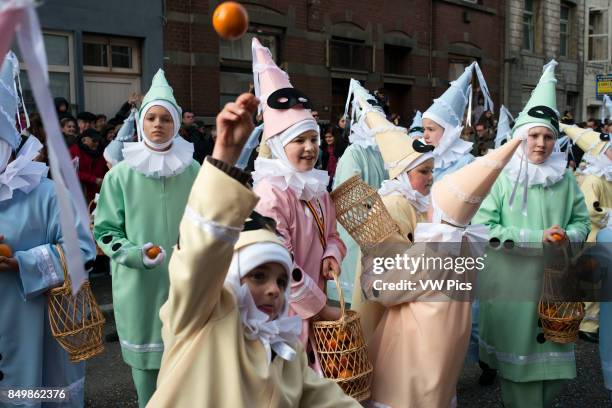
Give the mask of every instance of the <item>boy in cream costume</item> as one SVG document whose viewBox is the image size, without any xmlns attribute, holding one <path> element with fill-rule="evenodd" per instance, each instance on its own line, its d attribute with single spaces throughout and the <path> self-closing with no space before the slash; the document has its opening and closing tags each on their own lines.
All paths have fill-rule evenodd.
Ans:
<svg viewBox="0 0 612 408">
<path fill-rule="evenodd" d="M 180 228 L 180 238 L 170 262 L 170 295 L 160 312 L 165 349 L 156 392 L 148 406 L 153 408 L 198 407 L 223 408 L 250 407 L 317 407 L 326 408 L 361 407 L 357 402 L 344 395 L 339 387 L 332 381 L 318 377 L 309 367 L 299 337 L 301 322 L 298 316 L 287 317 L 292 260 L 278 235 L 258 214 L 252 212 L 259 199 L 247 186 L 248 175 L 233 167 L 253 127 L 251 119 L 258 102 L 251 94 L 243 94 L 233 103 L 228 104 L 217 117 L 218 136 L 213 154 L 204 164 L 194 184 Z"/>
</svg>

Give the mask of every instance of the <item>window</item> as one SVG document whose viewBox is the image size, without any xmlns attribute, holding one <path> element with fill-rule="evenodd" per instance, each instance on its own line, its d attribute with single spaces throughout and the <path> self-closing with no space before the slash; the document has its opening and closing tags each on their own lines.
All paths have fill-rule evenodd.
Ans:
<svg viewBox="0 0 612 408">
<path fill-rule="evenodd" d="M 275 27 L 259 26 L 250 26 L 248 31 L 239 39 L 232 41 L 220 39 L 219 44 L 220 68 L 219 80 L 220 90 L 220 106 L 224 106 L 226 103 L 234 101 L 238 95 L 249 90 L 250 85 L 253 84 L 252 61 L 252 51 L 251 46 L 253 37 L 256 37 L 263 45 L 269 49 L 275 62 L 279 65 L 279 58 L 280 40 L 283 30 Z"/>
<path fill-rule="evenodd" d="M 567 57 L 569 53 L 569 45 L 570 19 L 570 8 L 568 4 L 561 3 L 560 16 L 560 42 L 559 55 Z"/>
<path fill-rule="evenodd" d="M 62 97 L 69 101 L 71 105 L 75 105 L 74 63 L 73 44 L 73 39 L 71 34 L 52 31 L 43 31 L 43 37 L 45 49 L 47 57 L 49 76 L 49 85 L 51 92 L 54 97 Z M 18 47 L 11 47 L 16 51 L 20 64 L 21 72 L 20 76 L 25 104 L 28 111 L 36 111 L 35 102 L 27 74 L 27 67 L 24 63 L 19 52 Z"/>
<path fill-rule="evenodd" d="M 589 10 L 588 35 L 588 59 L 591 61 L 605 61 L 609 59 L 608 48 L 609 48 L 608 39 L 609 34 L 608 17 L 608 10 Z"/>
<path fill-rule="evenodd" d="M 372 47 L 367 45 L 362 42 L 351 40 L 334 38 L 328 41 L 328 66 L 338 69 L 364 71 L 370 72 L 372 69 Z"/>
<path fill-rule="evenodd" d="M 252 61 L 252 50 L 251 48 L 252 40 L 255 36 L 262 44 L 262 45 L 270 49 L 272 56 L 275 61 L 278 61 L 278 42 L 276 33 L 264 33 L 262 29 L 260 29 L 255 31 L 246 33 L 239 39 L 231 41 L 222 39 L 220 39 L 220 56 L 222 60 Z"/>
<path fill-rule="evenodd" d="M 465 69 L 471 62 L 467 60 L 459 59 L 449 59 L 449 69 L 448 78 L 449 82 L 454 80 L 464 73 Z"/>
<path fill-rule="evenodd" d="M 384 45 L 384 72 L 386 73 L 398 75 L 408 75 L 409 71 L 408 61 L 410 52 L 410 48 L 406 47 L 390 45 Z"/>
<path fill-rule="evenodd" d="M 523 49 L 530 51 L 535 51 L 535 13 L 534 0 L 525 0 L 524 4 L 523 21 Z"/>
<path fill-rule="evenodd" d="M 113 37 L 93 36 L 86 35 L 83 39 L 83 60 L 84 70 L 94 72 L 132 73 L 135 74 L 140 74 L 140 53 L 139 40 L 135 39 Z"/>
</svg>

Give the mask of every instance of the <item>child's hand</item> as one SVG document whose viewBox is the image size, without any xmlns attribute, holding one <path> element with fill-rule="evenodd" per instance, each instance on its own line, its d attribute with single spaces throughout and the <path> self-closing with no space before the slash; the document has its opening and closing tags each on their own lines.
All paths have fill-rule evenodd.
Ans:
<svg viewBox="0 0 612 408">
<path fill-rule="evenodd" d="M 216 139 L 212 157 L 227 163 L 233 166 L 239 158 L 242 149 L 254 127 L 252 117 L 256 110 L 259 102 L 257 98 L 251 94 L 242 94 L 233 102 L 226 104 L 222 111 L 217 115 L 216 122 L 217 137 Z"/>
<path fill-rule="evenodd" d="M 322 320 L 327 321 L 336 321 L 340 319 L 341 317 L 341 312 L 340 308 L 327 305 L 325 305 L 323 309 L 318 313 L 318 317 Z"/>
<path fill-rule="evenodd" d="M 323 259 L 322 265 L 322 269 L 321 273 L 326 280 L 330 280 L 334 279 L 334 274 L 339 277 L 340 273 L 340 267 L 337 261 L 332 257 L 327 257 Z"/>
<path fill-rule="evenodd" d="M 560 244 L 567 240 L 566 232 L 558 225 L 555 225 L 549 229 L 548 229 L 543 232 L 543 242 L 547 243 Z"/>
</svg>

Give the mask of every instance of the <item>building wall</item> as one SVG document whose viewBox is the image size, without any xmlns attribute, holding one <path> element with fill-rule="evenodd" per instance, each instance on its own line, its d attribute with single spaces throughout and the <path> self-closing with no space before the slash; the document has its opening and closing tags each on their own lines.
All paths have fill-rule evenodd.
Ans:
<svg viewBox="0 0 612 408">
<path fill-rule="evenodd" d="M 280 29 L 279 63 L 290 75 L 293 85 L 308 94 L 323 119 L 331 119 L 332 109 L 338 110 L 340 96 L 331 92 L 351 76 L 359 80 L 372 90 L 383 86 L 392 91 L 396 110 L 407 116 L 415 109 L 424 110 L 445 90 L 449 82 L 449 59 L 461 57 L 467 63 L 474 59 L 480 61 L 494 99 L 498 103 L 502 93 L 503 45 L 505 18 L 504 1 L 485 1 L 485 6 L 457 0 L 435 1 L 407 0 L 400 3 L 392 0 L 312 0 L 308 1 L 286 0 L 253 0 L 243 3 L 249 12 L 251 24 Z M 220 108 L 220 72 L 219 39 L 214 32 L 210 20 L 218 1 L 167 0 L 165 18 L 167 22 L 164 28 L 164 56 L 165 68 L 180 104 L 191 108 L 210 123 Z M 367 46 L 373 47 L 374 60 L 373 69 L 363 72 L 328 67 L 327 41 L 333 37 L 362 41 Z M 399 74 L 389 74 L 385 68 L 385 45 L 408 47 L 410 51 L 404 61 L 404 70 Z"/>
<path fill-rule="evenodd" d="M 536 85 L 541 75 L 543 66 L 553 58 L 559 62 L 556 70 L 557 86 L 557 106 L 561 115 L 566 110 L 572 110 L 576 119 L 580 118 L 582 110 L 583 57 L 584 9 L 583 0 L 565 3 L 571 5 L 569 45 L 569 55 L 565 57 L 560 56 L 560 24 L 559 24 L 561 1 L 557 0 L 534 0 L 536 15 L 535 47 L 534 51 L 523 50 L 523 23 L 524 1 L 515 1 L 507 2 L 507 11 L 506 66 L 508 74 L 504 80 L 504 85 L 506 92 L 504 103 L 515 117 L 522 109 L 530 92 Z M 570 100 L 572 106 L 568 105 L 568 93 Z"/>
<path fill-rule="evenodd" d="M 612 0 L 586 0 L 585 5 L 585 16 L 586 24 L 588 24 L 588 17 L 589 9 L 599 9 L 608 10 L 608 50 L 607 61 L 597 62 L 592 62 L 588 60 L 588 26 L 585 28 L 584 37 L 585 57 L 583 103 L 582 117 L 586 120 L 590 117 L 597 119 L 601 119 L 601 114 L 602 98 L 596 98 L 596 76 L 603 74 L 612 74 L 612 58 L 610 50 L 612 42 Z"/>
<path fill-rule="evenodd" d="M 55 30 L 72 34 L 74 54 L 74 69 L 75 101 L 78 110 L 82 110 L 84 106 L 83 65 L 82 37 L 84 33 L 137 38 L 141 40 L 141 86 L 146 90 L 149 86 L 154 73 L 163 66 L 163 56 L 162 1 L 140 0 L 106 0 L 102 1 L 94 0 L 47 0 L 37 9 L 43 30 Z"/>
</svg>

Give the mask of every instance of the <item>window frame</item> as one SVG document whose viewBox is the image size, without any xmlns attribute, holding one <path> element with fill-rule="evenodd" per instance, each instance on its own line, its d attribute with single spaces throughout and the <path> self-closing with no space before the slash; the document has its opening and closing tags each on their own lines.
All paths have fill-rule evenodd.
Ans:
<svg viewBox="0 0 612 408">
<path fill-rule="evenodd" d="M 588 9 L 588 15 L 586 25 L 586 46 L 587 50 L 586 54 L 586 58 L 588 62 L 597 62 L 595 63 L 607 62 L 611 59 L 610 23 L 610 17 L 608 13 L 611 11 L 609 9 L 593 7 Z M 609 21 L 604 22 L 607 24 L 607 33 L 595 34 L 591 34 L 590 30 L 591 26 L 591 13 L 601 13 L 603 17 Z M 591 59 L 591 53 L 592 49 L 591 44 L 591 38 L 605 38 L 607 43 L 607 47 L 605 47 L 605 52 L 606 54 L 603 59 Z"/>
<path fill-rule="evenodd" d="M 141 43 L 137 38 L 117 37 L 96 35 L 84 34 L 81 43 L 82 48 L 84 48 L 85 44 L 101 44 L 106 46 L 107 50 L 107 66 L 98 66 L 86 65 L 84 60 L 83 63 L 83 71 L 87 73 L 108 73 L 141 75 L 141 60 L 140 56 L 141 50 Z M 131 61 L 132 59 L 132 68 L 112 67 L 112 46 L 123 46 L 130 47 L 132 50 Z"/>
<path fill-rule="evenodd" d="M 571 38 L 572 28 L 572 6 L 569 4 L 561 1 L 560 6 L 559 31 L 559 36 L 560 40 L 559 47 L 559 56 L 566 57 L 570 57 L 570 44 L 569 39 Z M 565 21 L 563 18 L 563 8 L 567 9 L 567 18 Z M 565 40 L 565 51 L 563 54 L 561 45 L 563 40 Z M 565 32 L 562 31 L 562 28 L 565 24 Z"/>
<path fill-rule="evenodd" d="M 72 32 L 64 31 L 42 29 L 43 39 L 45 35 L 51 35 L 65 37 L 67 38 L 68 46 L 68 65 L 64 65 L 48 64 L 47 71 L 49 73 L 64 73 L 69 75 L 69 86 L 70 94 L 68 99 L 71 107 L 76 107 L 76 94 L 75 71 L 74 35 Z M 26 72 L 28 71 L 27 66 L 23 61 L 19 61 L 20 75 L 22 71 Z M 65 94 L 60 96 L 66 98 Z"/>
<path fill-rule="evenodd" d="M 537 10 L 537 0 L 532 0 L 532 9 L 528 11 L 526 7 L 527 0 L 523 1 L 522 25 L 523 29 L 522 31 L 523 37 L 521 47 L 521 49 L 531 52 L 535 52 L 536 40 L 535 42 L 536 32 L 536 24 Z M 525 47 L 526 40 L 525 37 L 526 27 L 531 34 L 530 36 L 529 47 Z M 526 23 L 525 18 L 530 16 L 530 23 Z"/>
</svg>

